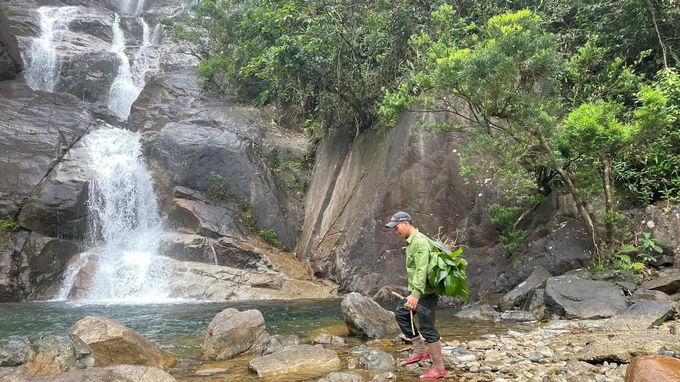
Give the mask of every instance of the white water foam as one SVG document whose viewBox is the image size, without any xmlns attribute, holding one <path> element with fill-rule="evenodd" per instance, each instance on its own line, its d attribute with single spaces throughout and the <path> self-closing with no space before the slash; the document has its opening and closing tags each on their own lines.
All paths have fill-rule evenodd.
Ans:
<svg viewBox="0 0 680 382">
<path fill-rule="evenodd" d="M 135 302 L 139 303 L 160 302 L 167 300 L 169 296 L 168 283 L 171 259 L 156 255 L 163 228 L 150 173 L 143 160 L 139 134 L 119 129 L 93 131 L 83 138 L 89 154 L 89 165 L 96 174 L 89 185 L 90 249 L 66 271 L 64 282 L 56 299 L 61 300 L 67 299 L 79 270 L 88 262 L 83 260 L 92 254 L 96 254 L 96 269 L 86 300 L 92 303 Z"/>
<path fill-rule="evenodd" d="M 25 55 L 26 67 L 25 76 L 27 84 L 34 90 L 40 90 L 54 92 L 58 83 L 60 66 L 57 54 L 57 46 L 62 40 L 64 35 L 68 30 L 70 22 L 74 19 L 80 8 L 72 6 L 66 7 L 41 7 L 37 10 L 40 26 L 40 36 L 34 39 Z"/>
<path fill-rule="evenodd" d="M 118 70 L 118 74 L 113 83 L 109 95 L 109 109 L 121 120 L 126 120 L 130 113 L 131 106 L 138 97 L 145 85 L 145 77 L 151 66 L 152 61 L 151 57 L 153 44 L 155 40 L 161 38 L 156 36 L 159 32 L 152 33 L 148 23 L 141 17 L 137 18 L 143 27 L 143 39 L 142 44 L 138 49 L 133 58 L 132 65 L 126 53 L 127 46 L 124 33 L 120 26 L 120 16 L 116 13 L 113 29 L 113 40 L 110 50 L 118 55 L 120 62 Z"/>
<path fill-rule="evenodd" d="M 146 0 L 121 0 L 120 9 L 121 12 L 133 14 L 140 14 L 144 12 L 146 3 Z"/>
</svg>

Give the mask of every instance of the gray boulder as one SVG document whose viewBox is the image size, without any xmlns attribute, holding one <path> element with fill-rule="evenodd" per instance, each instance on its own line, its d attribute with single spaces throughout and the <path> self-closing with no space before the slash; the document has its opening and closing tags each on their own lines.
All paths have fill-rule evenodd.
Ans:
<svg viewBox="0 0 680 382">
<path fill-rule="evenodd" d="M 487 320 L 496 322 L 500 322 L 500 314 L 494 310 L 494 308 L 489 305 L 475 305 L 471 306 L 465 307 L 463 309 L 455 314 L 455 316 L 460 318 L 472 320 Z"/>
<path fill-rule="evenodd" d="M 55 374 L 82 369 L 91 368 L 95 365 L 92 349 L 86 344 L 77 335 L 43 335 L 34 345 L 36 357 L 26 362 L 18 371 L 32 375 Z"/>
<path fill-rule="evenodd" d="M 652 238 L 661 240 L 658 244 L 663 248 L 665 254 L 679 253 L 680 245 L 680 205 L 673 206 L 670 210 L 666 211 L 654 205 L 648 205 L 638 219 L 637 232 L 648 232 Z M 655 256 L 660 257 L 656 253 Z"/>
<path fill-rule="evenodd" d="M 87 228 L 87 215 L 88 185 L 94 174 L 88 164 L 89 159 L 86 149 L 82 143 L 78 142 L 69 150 L 55 167 L 37 186 L 19 215 L 19 222 L 22 226 L 49 236 L 85 240 Z"/>
<path fill-rule="evenodd" d="M 207 329 L 202 351 L 202 355 L 207 359 L 214 360 L 222 360 L 229 359 L 241 354 L 258 354 L 262 352 L 264 342 L 268 336 L 263 316 L 258 310 L 248 310 L 243 312 L 230 308 L 222 311 L 212 320 Z"/>
<path fill-rule="evenodd" d="M 16 216 L 21 206 L 26 203 L 36 187 L 69 150 L 73 146 L 78 142 L 95 123 L 85 105 L 74 96 L 63 94 L 36 92 L 23 83 L 15 81 L 1 81 L 0 86 L 0 122 L 0 152 L 6 153 L 0 169 L 0 215 Z"/>
<path fill-rule="evenodd" d="M 8 367 L 21 365 L 35 358 L 36 354 L 36 351 L 28 338 L 17 338 L 0 341 L 0 367 Z"/>
<path fill-rule="evenodd" d="M 66 296 L 70 300 L 74 300 L 87 298 L 96 274 L 99 258 L 96 254 L 81 254 L 71 258 L 68 263 L 66 269 L 67 269 L 71 266 L 75 266 L 75 263 L 79 263 L 79 269 L 73 280 L 71 289 Z"/>
<path fill-rule="evenodd" d="M 541 266 L 536 266 L 536 268 L 528 278 L 502 297 L 499 302 L 499 306 L 502 312 L 513 308 L 518 300 L 523 297 L 525 298 L 529 292 L 543 286 L 546 280 L 553 276 L 546 269 Z"/>
<path fill-rule="evenodd" d="M 680 291 L 680 269 L 676 269 L 674 268 L 661 272 L 658 277 L 652 280 L 645 282 L 641 285 L 641 288 L 645 289 L 661 291 L 669 295 L 671 295 L 679 291 Z"/>
<path fill-rule="evenodd" d="M 680 354 L 680 344 L 677 340 L 677 336 L 672 334 L 650 331 L 643 332 L 637 331 L 635 332 L 629 332 L 615 333 L 611 335 L 600 336 L 591 340 L 580 352 L 573 353 L 573 357 L 579 360 L 595 364 L 605 362 L 629 363 L 635 357 L 639 355 L 648 355 L 659 354 L 660 351 L 674 352 L 676 354 Z"/>
<path fill-rule="evenodd" d="M 370 349 L 367 353 L 363 354 L 359 361 L 359 365 L 363 368 L 369 370 L 384 370 L 393 368 L 395 364 L 394 359 L 391 355 L 381 350 L 377 349 Z"/>
<path fill-rule="evenodd" d="M 120 58 L 117 53 L 104 50 L 84 52 L 74 55 L 67 55 L 62 58 L 59 82 L 56 91 L 60 92 L 69 93 L 78 96 L 81 100 L 92 103 L 100 102 L 98 103 L 108 104 L 111 86 L 116 78 L 120 67 Z"/>
<path fill-rule="evenodd" d="M 292 373 L 303 373 L 310 378 L 322 376 L 330 372 L 341 370 L 341 362 L 335 351 L 312 345 L 300 345 L 287 347 L 281 351 L 251 360 L 249 364 L 249 368 L 256 373 L 259 378 L 273 378 L 277 376 Z"/>
<path fill-rule="evenodd" d="M 671 301 L 671 297 L 665 293 L 657 290 L 650 290 L 641 288 L 636 290 L 630 297 L 631 302 L 635 304 L 635 303 L 646 300 L 660 301 L 665 302 Z"/>
<path fill-rule="evenodd" d="M 360 375 L 355 373 L 349 372 L 334 372 L 329 374 L 323 378 L 319 379 L 317 382 L 364 382 L 364 378 Z"/>
<path fill-rule="evenodd" d="M 547 281 L 544 296 L 546 304 L 552 312 L 570 319 L 581 319 L 608 318 L 626 310 L 629 304 L 620 287 L 604 281 L 585 280 L 572 275 L 550 277 Z"/>
<path fill-rule="evenodd" d="M 300 344 L 300 338 L 295 335 L 274 335 L 269 337 L 265 340 L 263 344 L 262 355 L 272 354 L 281 350 L 288 346 L 294 346 Z"/>
<path fill-rule="evenodd" d="M 618 314 L 608 319 L 604 325 L 604 329 L 617 330 L 644 330 L 658 326 L 664 322 L 673 312 L 673 307 L 670 303 L 657 301 L 644 300 L 630 306 L 626 311 Z"/>
<path fill-rule="evenodd" d="M 116 365 L 107 367 L 73 371 L 56 375 L 40 376 L 35 376 L 23 374 L 9 374 L 0 378 L 0 382 L 176 382 L 176 379 L 166 372 L 159 368 L 148 366 L 122 365 Z"/>
<path fill-rule="evenodd" d="M 5 14 L 4 9 L 0 6 L 0 81 L 11 79 L 15 78 L 17 74 L 23 70 L 23 62 L 17 41 L 10 27 L 9 20 Z"/>
<path fill-rule="evenodd" d="M 374 301 L 368 297 L 364 297 L 357 293 L 351 293 L 342 300 L 341 304 L 344 320 L 350 332 L 354 335 L 371 338 L 383 338 L 399 331 L 394 314 L 384 309 Z"/>
<path fill-rule="evenodd" d="M 71 332 L 89 345 L 92 350 L 95 360 L 95 365 L 100 367 L 121 364 L 154 366 L 166 369 L 175 365 L 177 361 L 175 356 L 162 350 L 158 346 L 135 331 L 119 323 L 100 316 L 88 316 L 75 323 Z"/>
</svg>

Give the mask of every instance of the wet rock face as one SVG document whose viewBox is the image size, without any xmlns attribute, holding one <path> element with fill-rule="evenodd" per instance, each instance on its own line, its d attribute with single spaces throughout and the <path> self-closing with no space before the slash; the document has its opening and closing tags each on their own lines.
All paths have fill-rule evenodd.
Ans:
<svg viewBox="0 0 680 382">
<path fill-rule="evenodd" d="M 145 153 L 151 162 L 159 193 L 164 198 L 161 202 L 174 213 L 178 203 L 169 197 L 174 186 L 184 186 L 207 195 L 209 203 L 219 205 L 240 205 L 251 211 L 258 229 L 274 229 L 282 245 L 290 249 L 295 247 L 302 218 L 301 193 L 306 183 L 306 174 L 302 162 L 311 149 L 311 143 L 304 135 L 287 132 L 280 129 L 261 111 L 238 106 L 213 94 L 201 94 L 196 82 L 200 79 L 195 70 L 185 70 L 152 77 L 133 106 L 130 121 L 131 130 L 145 132 Z M 208 229 L 219 235 L 225 235 L 218 229 Z M 206 201 L 191 201 L 200 205 Z"/>
<path fill-rule="evenodd" d="M 9 20 L 5 14 L 4 9 L 0 6 L 0 81 L 15 78 L 17 74 L 23 70 L 23 62 L 16 38 L 12 32 L 10 25 Z"/>
<path fill-rule="evenodd" d="M 0 126 L 0 149 L 6 156 L 0 167 L 0 215 L 16 216 L 20 207 L 28 201 L 30 196 L 48 173 L 77 141 L 96 125 L 83 103 L 73 96 L 66 94 L 53 94 L 31 90 L 26 84 L 16 81 L 5 81 L 0 83 Z"/>
<path fill-rule="evenodd" d="M 56 166 L 40 183 L 36 188 L 19 215 L 19 222 L 21 226 L 51 236 L 81 240 L 85 239 L 87 231 L 87 206 L 89 183 L 95 175 L 87 163 L 89 161 L 86 149 L 82 143 L 78 142 L 69 151 Z"/>
</svg>

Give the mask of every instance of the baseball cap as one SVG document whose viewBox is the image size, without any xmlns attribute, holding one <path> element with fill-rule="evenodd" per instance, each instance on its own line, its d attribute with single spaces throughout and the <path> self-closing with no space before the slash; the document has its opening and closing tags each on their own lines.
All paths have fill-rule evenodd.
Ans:
<svg viewBox="0 0 680 382">
<path fill-rule="evenodd" d="M 385 225 L 385 227 L 392 228 L 396 226 L 399 222 L 403 221 L 407 221 L 412 222 L 412 218 L 411 217 L 408 213 L 400 211 L 400 212 L 395 213 L 391 218 L 389 222 Z"/>
</svg>

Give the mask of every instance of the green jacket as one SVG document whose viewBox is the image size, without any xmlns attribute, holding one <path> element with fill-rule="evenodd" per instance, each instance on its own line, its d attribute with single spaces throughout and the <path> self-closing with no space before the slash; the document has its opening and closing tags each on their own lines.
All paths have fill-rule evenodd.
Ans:
<svg viewBox="0 0 680 382">
<path fill-rule="evenodd" d="M 406 239 L 407 243 L 406 250 L 406 266 L 408 278 L 408 290 L 414 297 L 419 299 L 426 294 L 435 293 L 428 285 L 427 281 L 428 265 L 430 249 L 430 243 L 425 235 L 416 230 L 413 234 Z"/>
</svg>

